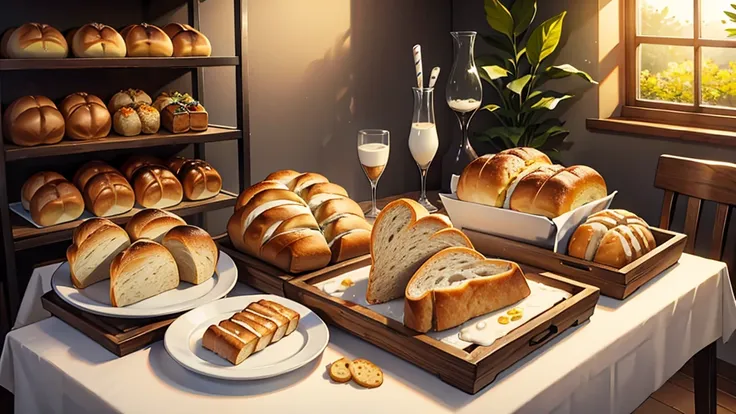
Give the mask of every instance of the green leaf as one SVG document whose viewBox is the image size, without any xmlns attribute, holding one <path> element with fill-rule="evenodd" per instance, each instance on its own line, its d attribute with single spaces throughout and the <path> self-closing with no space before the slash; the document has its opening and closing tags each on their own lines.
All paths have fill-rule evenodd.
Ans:
<svg viewBox="0 0 736 414">
<path fill-rule="evenodd" d="M 553 53 L 559 44 L 562 32 L 563 21 L 567 12 L 563 12 L 558 15 L 546 21 L 532 32 L 527 42 L 527 56 L 531 64 L 535 66 L 548 57 Z"/>
<path fill-rule="evenodd" d="M 501 108 L 499 105 L 491 104 L 490 104 L 481 108 L 481 110 L 486 110 L 490 112 L 493 112 Z"/>
<path fill-rule="evenodd" d="M 550 78 L 554 79 L 565 78 L 574 75 L 578 76 L 587 81 L 594 84 L 599 84 L 590 75 L 583 71 L 579 70 L 573 66 L 569 64 L 563 64 L 561 65 L 557 65 L 547 68 L 546 73 Z"/>
<path fill-rule="evenodd" d="M 486 74 L 489 79 L 494 80 L 502 78 L 508 76 L 509 71 L 499 66 L 495 65 L 489 66 L 484 66 L 480 69 Z"/>
<path fill-rule="evenodd" d="M 521 57 L 523 57 L 526 53 L 526 47 L 517 52 L 516 59 L 517 62 L 520 61 Z"/>
<path fill-rule="evenodd" d="M 735 13 L 728 11 L 724 11 L 724 12 L 732 21 L 736 21 L 736 13 Z"/>
<path fill-rule="evenodd" d="M 484 2 L 487 21 L 491 28 L 503 34 L 511 40 L 514 32 L 514 21 L 510 12 L 499 0 L 485 0 Z"/>
<path fill-rule="evenodd" d="M 520 96 L 525 86 L 528 84 L 532 77 L 532 76 L 528 74 L 518 79 L 516 79 L 507 84 L 506 88 Z"/>
<path fill-rule="evenodd" d="M 531 110 L 540 110 L 545 109 L 550 111 L 555 109 L 559 103 L 565 100 L 569 99 L 573 97 L 572 95 L 562 95 L 560 96 L 544 96 L 531 106 Z"/>
<path fill-rule="evenodd" d="M 529 144 L 530 147 L 537 149 L 541 147 L 547 142 L 548 136 L 543 134 L 532 139 L 530 143 Z"/>
<path fill-rule="evenodd" d="M 492 138 L 500 138 L 506 142 L 511 142 L 514 147 L 517 146 L 519 141 L 524 134 L 527 128 L 521 127 L 508 127 L 499 126 L 487 129 L 484 133 Z"/>
<path fill-rule="evenodd" d="M 537 0 L 515 0 L 511 8 L 511 13 L 514 23 L 514 34 L 518 36 L 528 29 L 536 14 L 537 10 Z"/>
<path fill-rule="evenodd" d="M 732 28 L 727 28 L 726 30 L 728 33 L 728 37 L 736 37 L 736 29 Z"/>
</svg>

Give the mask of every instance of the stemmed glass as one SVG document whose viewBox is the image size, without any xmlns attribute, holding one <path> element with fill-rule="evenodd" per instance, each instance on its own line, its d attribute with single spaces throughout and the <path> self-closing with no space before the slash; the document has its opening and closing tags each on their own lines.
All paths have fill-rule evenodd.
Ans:
<svg viewBox="0 0 736 414">
<path fill-rule="evenodd" d="M 439 146 L 439 141 L 436 129 L 433 96 L 434 88 L 420 88 L 414 87 L 414 106 L 411 130 L 408 142 L 411 153 L 420 171 L 421 177 L 421 194 L 418 202 L 430 212 L 434 212 L 439 209 L 430 203 L 426 196 L 426 180 L 427 172 L 435 156 Z"/>
<path fill-rule="evenodd" d="M 365 129 L 358 132 L 357 146 L 359 159 L 364 172 L 371 185 L 372 191 L 372 206 L 365 216 L 369 218 L 375 218 L 380 212 L 376 205 L 376 190 L 378 182 L 385 169 L 388 161 L 390 149 L 390 134 L 388 130 L 374 129 Z"/>
</svg>

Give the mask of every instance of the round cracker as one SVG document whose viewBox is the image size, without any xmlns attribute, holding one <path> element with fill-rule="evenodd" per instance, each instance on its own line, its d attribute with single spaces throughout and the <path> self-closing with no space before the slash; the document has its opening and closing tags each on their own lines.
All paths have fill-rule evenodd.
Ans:
<svg viewBox="0 0 736 414">
<path fill-rule="evenodd" d="M 342 358 L 330 364 L 329 371 L 329 375 L 332 380 L 339 383 L 344 383 L 349 381 L 352 379 L 352 375 L 349 369 L 351 363 L 347 358 Z"/>
<path fill-rule="evenodd" d="M 383 381 L 383 373 L 380 368 L 368 360 L 362 359 L 356 359 L 348 366 L 353 380 L 359 385 L 366 388 L 376 388 L 382 385 Z"/>
</svg>

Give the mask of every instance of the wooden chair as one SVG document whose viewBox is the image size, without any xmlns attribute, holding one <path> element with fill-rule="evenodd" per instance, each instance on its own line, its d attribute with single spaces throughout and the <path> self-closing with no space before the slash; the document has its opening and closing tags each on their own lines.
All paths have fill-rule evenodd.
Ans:
<svg viewBox="0 0 736 414">
<path fill-rule="evenodd" d="M 697 232 L 703 201 L 711 201 L 716 203 L 716 211 L 711 243 L 707 257 L 716 260 L 722 260 L 723 256 L 730 213 L 732 208 L 736 203 L 736 164 L 730 163 L 686 158 L 663 154 L 659 159 L 655 179 L 655 187 L 665 190 L 659 227 L 669 230 L 674 214 L 674 207 L 680 194 L 688 197 L 684 228 L 688 238 L 684 252 L 693 254 L 695 250 Z M 716 413 L 716 343 L 714 342 L 696 354 L 694 360 L 695 404 L 697 413 Z M 736 272 L 732 267 L 730 272 Z"/>
</svg>

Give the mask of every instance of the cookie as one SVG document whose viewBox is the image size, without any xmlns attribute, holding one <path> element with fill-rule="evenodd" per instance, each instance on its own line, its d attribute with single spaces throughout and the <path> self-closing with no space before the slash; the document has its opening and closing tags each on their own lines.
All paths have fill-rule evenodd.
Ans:
<svg viewBox="0 0 736 414">
<path fill-rule="evenodd" d="M 359 385 L 366 388 L 376 388 L 383 384 L 383 373 L 380 368 L 368 360 L 362 359 L 357 359 L 349 364 L 349 370 L 353 380 Z"/>
<path fill-rule="evenodd" d="M 346 358 L 342 358 L 330 364 L 329 370 L 329 374 L 331 379 L 336 382 L 340 383 L 344 383 L 349 381 L 352 379 L 352 375 L 350 369 L 351 362 Z"/>
</svg>

